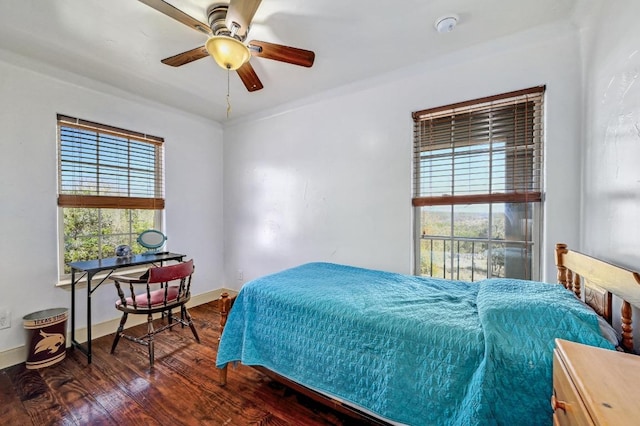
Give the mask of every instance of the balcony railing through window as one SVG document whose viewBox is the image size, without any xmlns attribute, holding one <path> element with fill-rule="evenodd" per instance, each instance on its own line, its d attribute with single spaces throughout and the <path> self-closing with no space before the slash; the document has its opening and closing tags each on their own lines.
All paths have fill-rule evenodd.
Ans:
<svg viewBox="0 0 640 426">
<path fill-rule="evenodd" d="M 533 242 L 529 241 L 499 240 L 476 238 L 447 237 L 422 235 L 420 239 L 420 274 L 435 277 L 468 281 L 475 281 L 487 278 L 498 277 L 506 277 L 524 279 L 532 279 L 532 254 Z"/>
</svg>

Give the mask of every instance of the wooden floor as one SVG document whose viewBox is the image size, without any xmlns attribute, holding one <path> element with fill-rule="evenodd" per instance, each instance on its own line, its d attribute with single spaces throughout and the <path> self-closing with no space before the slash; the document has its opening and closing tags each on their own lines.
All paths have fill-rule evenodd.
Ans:
<svg viewBox="0 0 640 426">
<path fill-rule="evenodd" d="M 113 334 L 93 341 L 93 362 L 88 366 L 86 358 L 77 350 L 68 350 L 66 359 L 56 365 L 38 370 L 28 370 L 21 364 L 0 371 L 0 425 L 255 425 L 360 425 L 364 423 L 347 418 L 296 393 L 272 381 L 257 371 L 244 366 L 229 370 L 228 384 L 224 388 L 218 385 L 218 371 L 214 366 L 219 332 L 219 314 L 214 304 L 207 304 L 190 309 L 202 343 L 196 343 L 189 329 L 177 327 L 156 336 L 154 371 L 150 370 L 146 348 L 127 340 L 121 340 L 114 355 L 109 354 Z M 144 335 L 146 324 L 132 330 Z"/>
</svg>

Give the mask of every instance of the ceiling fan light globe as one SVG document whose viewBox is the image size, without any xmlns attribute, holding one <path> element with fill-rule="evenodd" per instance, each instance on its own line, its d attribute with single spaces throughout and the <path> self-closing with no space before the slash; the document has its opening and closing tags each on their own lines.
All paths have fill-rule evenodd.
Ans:
<svg viewBox="0 0 640 426">
<path fill-rule="evenodd" d="M 224 69 L 235 70 L 239 68 L 250 59 L 251 54 L 248 47 L 237 39 L 226 36 L 220 35 L 211 37 L 208 39 L 205 45 L 207 51 L 211 57 L 215 60 L 218 65 Z"/>
</svg>

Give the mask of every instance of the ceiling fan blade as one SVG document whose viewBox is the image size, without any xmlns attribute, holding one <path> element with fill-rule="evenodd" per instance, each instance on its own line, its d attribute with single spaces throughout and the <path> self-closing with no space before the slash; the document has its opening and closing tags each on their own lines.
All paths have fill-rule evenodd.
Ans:
<svg viewBox="0 0 640 426">
<path fill-rule="evenodd" d="M 178 67 L 194 61 L 208 56 L 209 55 L 204 45 L 191 50 L 166 58 L 161 61 L 163 63 L 174 67 Z"/>
<path fill-rule="evenodd" d="M 288 63 L 306 67 L 310 67 L 313 65 L 315 57 L 315 52 L 311 51 L 272 43 L 254 40 L 248 43 L 252 55 L 260 57 Z"/>
<path fill-rule="evenodd" d="M 238 24 L 239 28 L 236 32 L 236 35 L 240 37 L 243 41 L 246 35 L 252 20 L 262 0 L 230 0 L 225 22 L 228 30 L 233 31 L 233 24 L 234 22 Z"/>
<path fill-rule="evenodd" d="M 211 30 L 207 24 L 205 24 L 190 16 L 168 3 L 162 0 L 139 0 L 139 1 L 164 14 L 196 30 L 208 35 L 213 35 Z"/>
<path fill-rule="evenodd" d="M 240 78 L 249 92 L 260 90 L 264 87 L 263 86 L 254 69 L 250 64 L 250 62 L 246 62 L 246 63 L 236 70 Z"/>
</svg>

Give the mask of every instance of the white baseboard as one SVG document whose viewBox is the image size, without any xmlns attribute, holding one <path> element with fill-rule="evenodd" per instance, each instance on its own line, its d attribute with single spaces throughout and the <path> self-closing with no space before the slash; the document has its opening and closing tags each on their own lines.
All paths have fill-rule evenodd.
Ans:
<svg viewBox="0 0 640 426">
<path fill-rule="evenodd" d="M 27 355 L 27 349 L 25 345 L 10 349 L 0 352 L 0 369 L 6 368 L 11 366 L 25 362 Z M 232 295 L 237 294 L 237 291 L 223 288 L 193 296 L 187 305 L 189 308 L 211 302 L 219 298 L 222 293 L 226 292 Z M 98 338 L 113 333 L 117 330 L 121 316 L 117 316 L 116 318 L 92 325 L 92 339 Z M 127 328 L 146 323 L 146 317 L 143 315 L 130 315 L 127 322 Z M 78 342 L 86 342 L 87 338 L 87 328 L 76 329 L 75 337 Z M 70 330 L 67 333 L 67 347 L 69 347 L 71 339 Z M 114 313 L 119 313 L 114 310 Z"/>
</svg>

